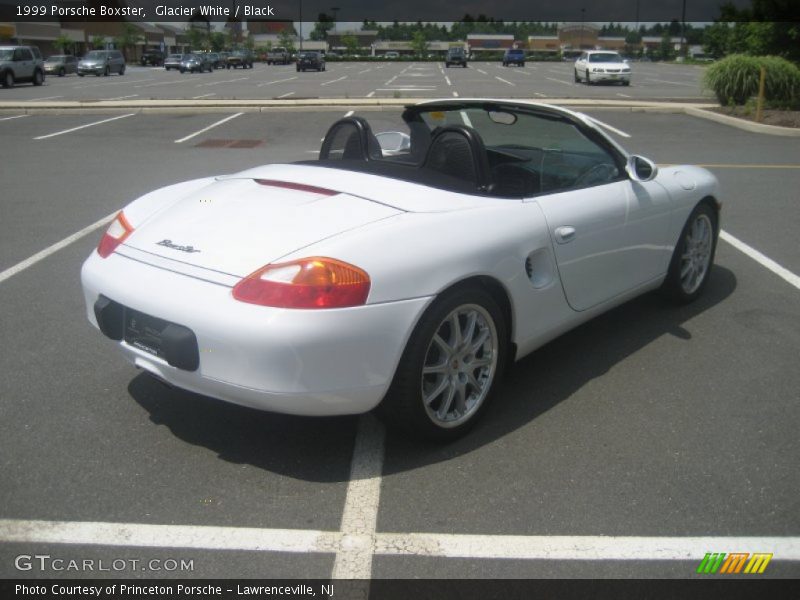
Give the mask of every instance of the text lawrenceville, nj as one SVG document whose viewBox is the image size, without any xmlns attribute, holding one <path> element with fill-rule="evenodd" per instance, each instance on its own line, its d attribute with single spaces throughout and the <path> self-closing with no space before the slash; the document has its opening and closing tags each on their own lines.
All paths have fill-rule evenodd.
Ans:
<svg viewBox="0 0 800 600">
<path fill-rule="evenodd" d="M 259 6 L 245 4 L 236 6 L 234 14 L 231 8 L 219 5 L 179 6 L 172 6 L 156 5 L 156 16 L 163 17 L 182 17 L 186 16 L 190 17 L 196 13 L 205 16 L 216 17 L 223 16 L 227 17 L 232 16 L 241 16 L 245 17 L 252 16 L 275 16 L 274 9 L 271 5 Z"/>
</svg>

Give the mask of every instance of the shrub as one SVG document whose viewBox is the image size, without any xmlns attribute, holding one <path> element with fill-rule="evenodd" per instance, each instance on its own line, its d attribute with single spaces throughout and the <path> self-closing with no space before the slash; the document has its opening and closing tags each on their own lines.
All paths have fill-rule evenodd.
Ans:
<svg viewBox="0 0 800 600">
<path fill-rule="evenodd" d="M 771 56 L 730 55 L 707 68 L 704 80 L 705 86 L 713 91 L 721 105 L 743 105 L 753 96 L 757 96 L 759 83 L 761 66 L 765 66 L 765 98 L 769 105 L 775 108 L 800 108 L 800 68 L 783 58 Z"/>
</svg>

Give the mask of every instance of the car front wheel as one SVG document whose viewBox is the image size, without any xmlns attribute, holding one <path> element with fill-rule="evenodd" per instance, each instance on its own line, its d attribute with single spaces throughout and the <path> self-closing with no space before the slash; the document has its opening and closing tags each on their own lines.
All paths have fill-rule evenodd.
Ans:
<svg viewBox="0 0 800 600">
<path fill-rule="evenodd" d="M 699 297 L 707 283 L 713 262 L 718 234 L 717 216 L 714 210 L 709 204 L 702 202 L 696 206 L 686 222 L 672 256 L 667 276 L 661 290 L 668 296 L 680 303 L 688 303 Z"/>
<path fill-rule="evenodd" d="M 379 411 L 390 426 L 398 425 L 413 435 L 439 441 L 451 440 L 462 436 L 474 426 L 489 400 L 497 380 L 504 369 L 507 352 L 507 325 L 502 311 L 492 296 L 479 286 L 453 288 L 438 298 L 420 319 L 405 349 L 393 381 Z"/>
</svg>

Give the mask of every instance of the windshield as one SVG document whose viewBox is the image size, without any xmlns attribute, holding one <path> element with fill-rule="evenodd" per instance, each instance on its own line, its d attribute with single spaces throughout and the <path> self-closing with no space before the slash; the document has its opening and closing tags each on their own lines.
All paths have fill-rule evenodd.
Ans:
<svg viewBox="0 0 800 600">
<path fill-rule="evenodd" d="M 317 54 L 312 52 L 309 52 L 300 54 L 300 58 L 312 59 L 317 57 Z"/>
<path fill-rule="evenodd" d="M 13 55 L 13 49 L 0 49 L 0 60 L 11 60 Z"/>
<path fill-rule="evenodd" d="M 511 55 L 520 55 L 524 53 L 523 50 L 517 49 L 510 49 L 512 50 L 508 50 L 508 54 Z"/>
<path fill-rule="evenodd" d="M 183 55 L 181 54 L 172 54 L 170 55 L 169 55 L 168 59 L 179 60 L 181 59 Z"/>
<path fill-rule="evenodd" d="M 84 57 L 85 60 L 100 60 L 105 58 L 107 53 L 103 51 L 89 51 Z"/>
<path fill-rule="evenodd" d="M 613 53 L 598 53 L 596 54 L 591 54 L 589 57 L 589 62 L 596 63 L 621 63 L 624 61 L 619 54 Z"/>
</svg>

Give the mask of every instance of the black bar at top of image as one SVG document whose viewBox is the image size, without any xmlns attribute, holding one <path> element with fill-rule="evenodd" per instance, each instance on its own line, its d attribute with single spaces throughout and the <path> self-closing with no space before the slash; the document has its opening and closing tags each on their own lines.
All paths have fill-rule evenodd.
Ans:
<svg viewBox="0 0 800 600">
<path fill-rule="evenodd" d="M 788 579 L 748 579 L 732 576 L 724 578 L 688 579 L 599 579 L 489 580 L 485 579 L 437 580 L 376 579 L 371 581 L 355 580 L 190 580 L 146 579 L 126 580 L 104 579 L 59 579 L 0 580 L 0 599 L 38 598 L 48 600 L 82 600 L 86 598 L 145 600 L 169 600 L 176 598 L 187 600 L 215 599 L 226 600 L 235 598 L 328 599 L 359 597 L 368 589 L 369 600 L 613 600 L 629 599 L 644 600 L 707 600 L 714 599 L 737 600 L 786 600 L 800 597 L 800 581 Z"/>
<path fill-rule="evenodd" d="M 719 17 L 722 0 L 691 0 L 684 5 L 684 0 L 607 0 L 600 2 L 585 0 L 465 0 L 458 2 L 443 0 L 297 0 L 0 0 L 0 21 L 15 22 L 89 22 L 93 21 L 186 22 L 193 18 L 219 22 L 267 19 L 312 22 L 318 20 L 320 14 L 331 15 L 334 4 L 336 21 L 347 23 L 360 23 L 366 20 L 382 23 L 419 21 L 447 23 L 464 19 L 466 15 L 475 20 L 554 22 L 618 22 L 627 23 L 668 22 L 674 19 L 681 20 L 684 6 L 686 22 L 710 22 Z M 749 8 L 751 0 L 726 0 L 739 9 Z M 774 20 L 800 20 L 799 16 L 783 15 Z"/>
</svg>

